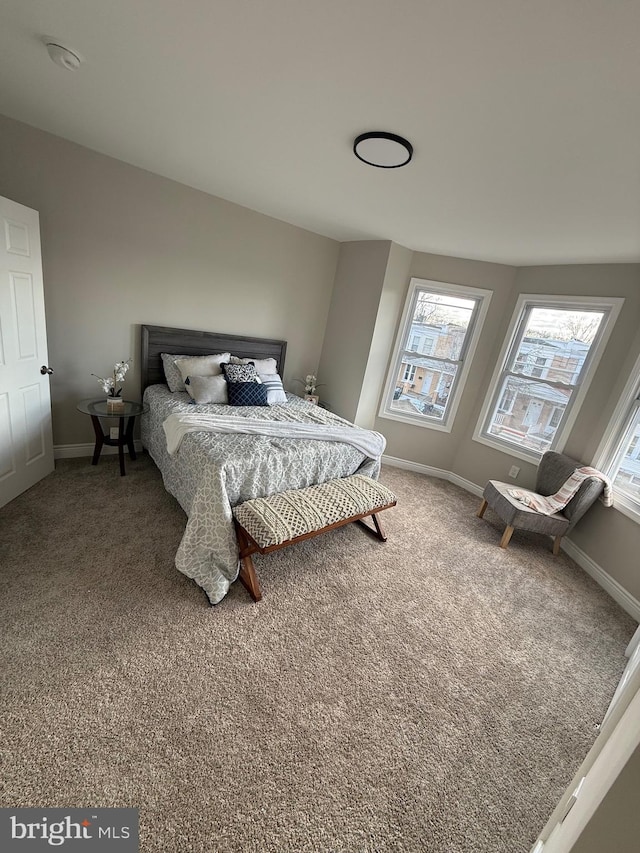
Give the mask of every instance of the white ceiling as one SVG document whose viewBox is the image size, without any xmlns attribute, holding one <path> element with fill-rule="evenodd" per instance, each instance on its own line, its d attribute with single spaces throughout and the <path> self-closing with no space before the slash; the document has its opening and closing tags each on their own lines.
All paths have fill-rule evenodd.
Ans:
<svg viewBox="0 0 640 853">
<path fill-rule="evenodd" d="M 114 157 L 337 240 L 389 239 L 414 250 L 521 265 L 640 261 L 640 0 L 228 0 L 3 0 L 0 9 L 0 112 Z M 351 150 L 354 137 L 365 130 L 386 130 L 406 136 L 414 145 L 414 161 L 400 170 L 374 169 L 356 159 Z M 81 70 L 72 73 L 53 65 L 40 39 L 43 34 L 56 37 L 85 56 Z"/>
</svg>

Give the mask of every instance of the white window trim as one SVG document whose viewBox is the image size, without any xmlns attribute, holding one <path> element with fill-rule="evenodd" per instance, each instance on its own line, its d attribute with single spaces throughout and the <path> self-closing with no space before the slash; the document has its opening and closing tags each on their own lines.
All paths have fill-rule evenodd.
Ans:
<svg viewBox="0 0 640 853">
<path fill-rule="evenodd" d="M 547 306 L 572 310 L 603 308 L 609 311 L 604 320 L 605 325 L 597 349 L 592 353 L 582 382 L 574 391 L 574 396 L 568 416 L 553 445 L 554 450 L 561 452 L 577 419 L 580 409 L 620 312 L 625 299 L 618 297 L 586 297 L 565 295 L 529 294 L 520 294 L 514 308 L 509 327 L 502 346 L 473 435 L 473 440 L 491 447 L 511 456 L 530 462 L 538 463 L 542 454 L 516 445 L 492 439 L 482 432 L 485 423 L 488 417 L 497 388 L 497 384 L 502 374 L 504 363 L 514 341 L 525 306 L 529 301 L 537 307 Z"/>
<path fill-rule="evenodd" d="M 611 466 L 623 437 L 622 430 L 629 417 L 631 406 L 640 393 L 640 355 L 634 365 L 618 401 L 603 437 L 596 451 L 593 464 L 595 468 L 606 473 Z M 613 507 L 636 522 L 640 524 L 640 511 L 637 504 L 613 487 Z"/>
<path fill-rule="evenodd" d="M 403 312 L 396 339 L 379 410 L 379 417 L 439 431 L 451 432 L 473 358 L 493 293 L 485 289 L 450 283 L 411 277 Z M 443 423 L 426 419 L 424 415 L 394 412 L 387 407 L 387 402 L 395 384 L 401 362 L 400 355 L 403 350 L 402 343 L 406 336 L 412 318 L 410 314 L 415 292 L 418 288 L 427 290 L 434 293 L 451 294 L 462 297 L 466 296 L 478 300 L 479 304 L 466 349 L 465 357 L 461 364 L 455 390 L 455 395 Z"/>
</svg>

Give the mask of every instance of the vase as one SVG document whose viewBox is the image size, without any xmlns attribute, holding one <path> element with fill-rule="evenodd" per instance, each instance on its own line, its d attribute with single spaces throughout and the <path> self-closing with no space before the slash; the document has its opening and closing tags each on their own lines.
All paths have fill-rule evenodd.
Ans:
<svg viewBox="0 0 640 853">
<path fill-rule="evenodd" d="M 121 397 L 115 396 L 109 396 L 106 398 L 107 406 L 107 411 L 116 412 L 121 412 L 124 408 L 124 402 Z"/>
</svg>

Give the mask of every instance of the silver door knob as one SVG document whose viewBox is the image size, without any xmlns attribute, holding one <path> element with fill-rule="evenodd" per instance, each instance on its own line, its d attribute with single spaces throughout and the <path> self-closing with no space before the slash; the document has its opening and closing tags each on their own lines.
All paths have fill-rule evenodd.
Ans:
<svg viewBox="0 0 640 853">
<path fill-rule="evenodd" d="M 54 373 L 53 369 L 45 365 L 42 365 L 40 369 L 40 374 L 45 375 L 49 374 L 50 375 Z"/>
</svg>

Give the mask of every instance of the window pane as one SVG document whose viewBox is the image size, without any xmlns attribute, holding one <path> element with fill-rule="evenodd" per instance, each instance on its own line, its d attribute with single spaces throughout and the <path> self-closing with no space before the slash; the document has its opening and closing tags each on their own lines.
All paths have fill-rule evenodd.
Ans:
<svg viewBox="0 0 640 853">
<path fill-rule="evenodd" d="M 535 307 L 528 312 L 524 329 L 511 357 L 508 369 L 519 374 L 572 385 L 577 382 L 605 313 L 598 311 L 581 311 Z"/>
<path fill-rule="evenodd" d="M 526 380 L 515 377 L 505 377 L 497 395 L 497 402 L 489 419 L 488 434 L 513 444 L 541 452 L 549 449 L 566 408 L 571 398 L 571 391 L 557 388 L 543 382 Z"/>
<path fill-rule="evenodd" d="M 450 362 L 412 356 L 405 356 L 398 375 L 389 408 L 393 412 L 425 416 L 432 420 L 443 421 L 450 393 L 458 370 L 458 365 Z M 411 379 L 405 379 L 409 375 Z"/>
<path fill-rule="evenodd" d="M 456 360 L 460 358 L 466 334 L 477 302 L 472 299 L 455 297 L 450 295 L 429 293 L 424 291 L 418 291 L 414 312 L 407 339 L 410 343 L 405 345 L 409 351 L 424 355 L 435 355 L 441 358 Z"/>
<path fill-rule="evenodd" d="M 614 487 L 630 497 L 634 500 L 640 502 L 640 409 L 638 409 L 627 432 L 622 451 L 622 458 L 618 470 L 613 479 Z"/>
</svg>

